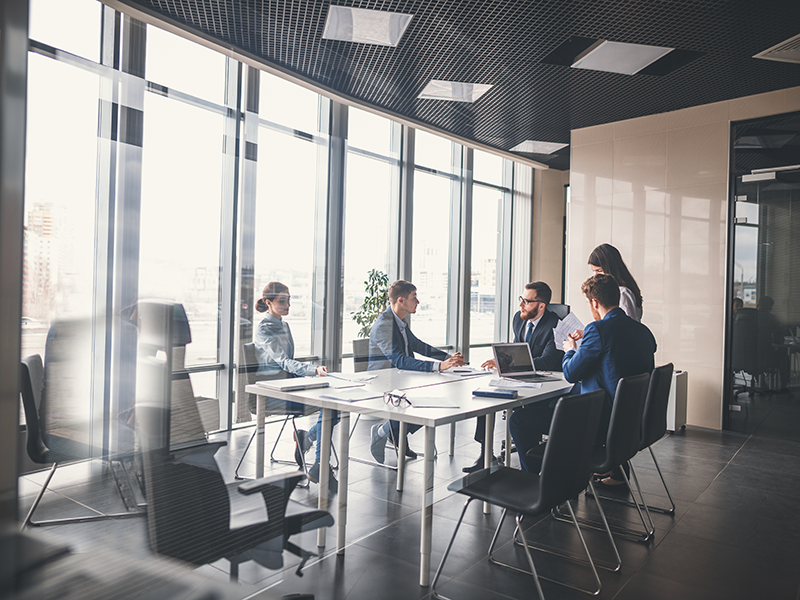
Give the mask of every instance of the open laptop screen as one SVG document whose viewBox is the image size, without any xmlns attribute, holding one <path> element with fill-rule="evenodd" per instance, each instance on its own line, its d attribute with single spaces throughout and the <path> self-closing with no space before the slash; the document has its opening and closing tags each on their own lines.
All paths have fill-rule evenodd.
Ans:
<svg viewBox="0 0 800 600">
<path fill-rule="evenodd" d="M 506 344 L 493 344 L 493 350 L 498 371 L 499 376 L 511 376 L 521 374 L 532 374 L 535 370 L 531 358 L 530 349 L 527 343 L 510 343 Z"/>
</svg>

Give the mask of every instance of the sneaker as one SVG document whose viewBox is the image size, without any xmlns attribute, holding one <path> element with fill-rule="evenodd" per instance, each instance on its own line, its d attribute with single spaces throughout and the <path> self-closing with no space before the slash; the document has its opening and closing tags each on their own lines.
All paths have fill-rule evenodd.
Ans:
<svg viewBox="0 0 800 600">
<path fill-rule="evenodd" d="M 314 483 L 319 483 L 320 467 L 320 462 L 315 462 L 309 469 L 307 473 L 307 478 Z M 334 476 L 332 468 L 330 469 L 329 476 L 329 491 L 333 493 L 338 493 L 338 482 Z"/>
<path fill-rule="evenodd" d="M 380 435 L 379 429 L 384 425 L 382 424 L 372 426 L 371 431 L 371 440 L 370 451 L 375 460 L 379 463 L 384 463 L 385 457 L 385 451 L 386 439 Z"/>
<path fill-rule="evenodd" d="M 308 451 L 312 445 L 308 432 L 304 430 L 297 430 L 293 435 L 296 444 L 295 455 L 295 460 L 299 467 L 303 467 L 304 463 L 304 456 Z"/>
</svg>

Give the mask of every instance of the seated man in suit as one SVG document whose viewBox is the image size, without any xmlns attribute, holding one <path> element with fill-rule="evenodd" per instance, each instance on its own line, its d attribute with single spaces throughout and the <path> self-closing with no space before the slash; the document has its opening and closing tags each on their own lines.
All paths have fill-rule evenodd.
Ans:
<svg viewBox="0 0 800 600">
<path fill-rule="evenodd" d="M 526 284 L 523 294 L 520 298 L 519 310 L 514 316 L 513 321 L 514 343 L 526 342 L 530 347 L 535 369 L 542 371 L 556 371 L 561 369 L 561 362 L 564 355 L 563 351 L 555 347 L 553 331 L 559 321 L 558 316 L 546 309 L 553 295 L 550 288 L 545 282 L 536 281 Z M 470 473 L 483 468 L 484 458 L 485 417 L 481 416 L 477 420 L 474 438 L 481 446 L 480 454 L 474 465 L 462 468 L 463 472 Z M 482 368 L 496 368 L 494 358 L 483 363 Z"/>
<path fill-rule="evenodd" d="M 380 315 L 373 325 L 370 333 L 368 370 L 374 370 L 394 367 L 405 370 L 428 371 L 443 371 L 451 367 L 464 365 L 463 357 L 459 352 L 450 355 L 423 342 L 414 336 L 405 320 L 409 314 L 414 314 L 419 303 L 415 285 L 401 279 L 391 284 L 388 289 L 390 307 Z M 371 433 L 371 452 L 376 461 L 384 463 L 386 438 L 391 434 L 395 445 L 399 445 L 399 423 L 393 420 L 373 426 Z M 434 359 L 434 361 L 419 360 L 414 357 L 415 352 Z M 410 450 L 406 442 L 406 457 L 415 459 L 417 454 Z M 419 430 L 420 425 L 408 425 L 408 434 Z"/>
<path fill-rule="evenodd" d="M 577 332 L 562 344 L 565 353 L 562 363 L 562 370 L 567 381 L 578 384 L 572 393 L 591 392 L 602 388 L 605 392 L 605 402 L 597 438 L 597 443 L 604 443 L 606 436 L 617 384 L 621 378 L 651 372 L 654 367 L 654 356 L 656 349 L 656 341 L 648 328 L 627 316 L 619 307 L 619 285 L 612 275 L 598 274 L 586 280 L 582 286 L 582 291 L 587 298 L 594 321 L 588 324 L 581 337 Z M 539 467 L 526 456 L 527 451 L 539 444 L 542 434 L 548 433 L 555 403 L 543 406 L 533 405 L 514 411 L 510 420 L 510 430 L 518 451 L 523 470 L 535 472 Z M 602 481 L 607 485 L 618 484 L 618 479 L 609 477 Z M 582 337 L 580 347 L 575 343 Z"/>
</svg>

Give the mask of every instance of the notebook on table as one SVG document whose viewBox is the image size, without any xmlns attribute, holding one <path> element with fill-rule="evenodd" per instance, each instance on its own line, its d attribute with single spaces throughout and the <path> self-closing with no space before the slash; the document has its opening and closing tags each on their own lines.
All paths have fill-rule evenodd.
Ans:
<svg viewBox="0 0 800 600">
<path fill-rule="evenodd" d="M 537 372 L 534 366 L 529 345 L 523 342 L 518 343 L 500 343 L 491 345 L 493 352 L 498 375 L 502 379 L 507 379 L 515 381 L 556 381 L 561 379 L 548 372 Z"/>
<path fill-rule="evenodd" d="M 302 390 L 329 387 L 330 383 L 319 377 L 310 376 L 304 377 L 281 379 L 277 379 L 258 381 L 256 385 L 270 389 L 285 392 L 297 391 Z"/>
</svg>

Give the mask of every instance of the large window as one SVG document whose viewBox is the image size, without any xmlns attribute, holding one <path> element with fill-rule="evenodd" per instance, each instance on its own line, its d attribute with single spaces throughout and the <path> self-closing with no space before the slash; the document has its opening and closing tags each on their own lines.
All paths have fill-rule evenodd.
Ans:
<svg viewBox="0 0 800 600">
<path fill-rule="evenodd" d="M 371 269 L 378 270 L 389 275 L 395 270 L 393 264 L 393 251 L 397 243 L 397 209 L 399 161 L 397 153 L 400 128 L 388 120 L 356 109 L 350 109 L 348 120 L 348 142 L 345 208 L 343 353 L 352 352 L 351 341 L 358 337 L 360 327 L 352 318 L 351 314 L 359 309 L 365 297 L 365 282 Z"/>
<path fill-rule="evenodd" d="M 460 148 L 450 141 L 422 132 L 417 132 L 415 146 L 414 204 L 412 232 L 413 236 L 412 282 L 418 287 L 418 296 L 421 302 L 413 319 L 414 333 L 421 339 L 432 345 L 445 346 L 449 343 L 448 321 L 450 313 L 454 308 L 450 299 L 451 232 L 452 212 L 459 196 L 460 167 L 454 167 L 454 163 L 460 163 Z"/>
<path fill-rule="evenodd" d="M 188 371 L 195 398 L 219 399 L 221 428 L 250 417 L 245 405 L 228 410 L 243 385 L 237 374 L 242 344 L 250 342 L 263 315 L 252 309 L 268 281 L 281 281 L 291 289 L 291 309 L 287 319 L 292 329 L 297 359 L 339 366 L 360 329 L 351 316 L 364 299 L 364 281 L 372 269 L 415 282 L 421 303 L 412 320 L 414 332 L 426 342 L 443 347 L 487 346 L 508 329 L 507 314 L 497 306 L 501 293 L 508 295 L 501 271 L 509 256 L 506 233 L 510 193 L 502 159 L 466 149 L 444 138 L 412 129 L 371 113 L 337 104 L 309 89 L 246 66 L 229 57 L 149 25 L 115 15 L 113 9 L 92 0 L 31 0 L 23 297 L 23 354 L 40 353 L 51 367 L 59 356 L 86 357 L 67 385 L 83 400 L 84 435 L 94 444 L 110 418 L 123 417 L 134 390 L 126 386 L 124 356 L 137 342 L 135 304 L 148 297 L 181 302 L 192 330 L 182 366 Z M 473 187 L 467 189 L 463 164 L 473 164 Z M 48 349 L 48 335 L 59 342 L 59 353 Z M 65 321 L 83 327 L 52 329 Z M 413 164 L 403 165 L 401 156 L 413 156 Z"/>
<path fill-rule="evenodd" d="M 317 267 L 323 267 L 318 261 L 320 255 L 324 258 L 325 237 L 317 231 L 318 218 L 325 210 L 328 135 L 319 131 L 320 116 L 327 110 L 327 101 L 314 93 L 261 72 L 256 190 L 255 199 L 255 238 L 254 303 L 259 298 L 265 285 L 273 280 L 283 283 L 290 288 L 291 306 L 287 319 L 292 329 L 296 357 L 312 355 L 312 337 L 316 328 L 321 332 L 321 323 L 314 322 L 315 308 L 324 299 L 315 297 Z M 255 328 L 263 317 L 263 313 L 255 313 Z"/>
</svg>

